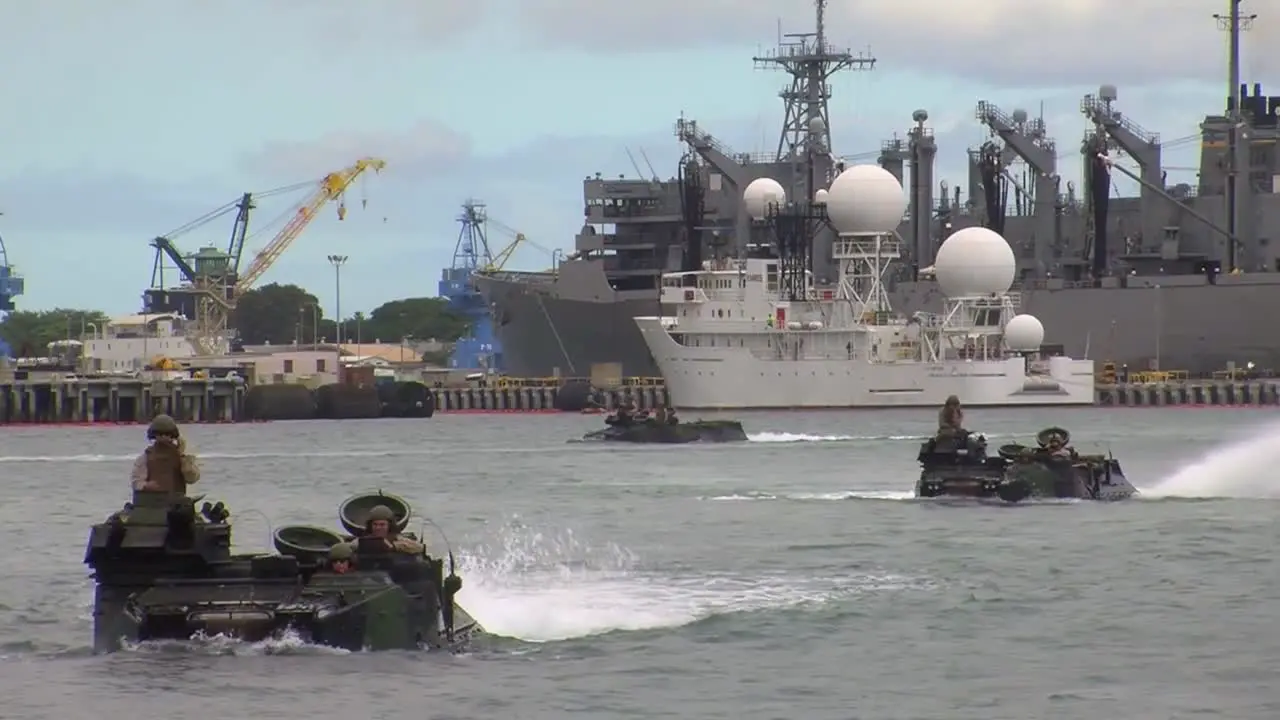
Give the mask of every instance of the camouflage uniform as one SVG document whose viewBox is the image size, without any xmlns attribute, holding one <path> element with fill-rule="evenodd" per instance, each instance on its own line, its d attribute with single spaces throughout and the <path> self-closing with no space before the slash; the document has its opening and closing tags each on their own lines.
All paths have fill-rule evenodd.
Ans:
<svg viewBox="0 0 1280 720">
<path fill-rule="evenodd" d="M 960 406 L 960 402 L 957 396 L 953 395 L 947 398 L 946 402 L 939 413 L 939 426 L 937 435 L 938 439 L 958 435 L 963 432 L 963 412 Z"/>
<path fill-rule="evenodd" d="M 181 437 L 177 423 L 172 417 L 163 414 L 155 417 L 148 428 L 147 435 L 152 442 L 135 461 L 131 474 L 132 489 L 138 490 L 185 494 L 189 485 L 197 483 L 200 478 L 200 470 L 196 457 L 186 451 L 185 439 Z"/>
</svg>

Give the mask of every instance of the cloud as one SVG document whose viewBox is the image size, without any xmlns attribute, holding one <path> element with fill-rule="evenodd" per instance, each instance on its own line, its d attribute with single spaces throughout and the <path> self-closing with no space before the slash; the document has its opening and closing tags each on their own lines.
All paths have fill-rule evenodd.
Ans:
<svg viewBox="0 0 1280 720">
<path fill-rule="evenodd" d="M 448 173 L 472 155 L 472 141 L 468 136 L 434 121 L 423 120 L 405 129 L 386 132 L 360 131 L 335 132 L 309 140 L 271 142 L 244 159 L 243 166 L 248 173 L 279 178 L 296 178 L 319 177 L 338 168 L 347 166 L 359 158 L 369 156 L 380 157 L 388 161 L 388 172 L 397 174 L 410 173 Z"/>
<path fill-rule="evenodd" d="M 827 37 L 834 45 L 871 46 L 881 71 L 903 70 L 963 77 L 998 86 L 1045 86 L 1103 82 L 1132 84 L 1179 80 L 1218 82 L 1225 76 L 1225 33 L 1219 30 L 1212 15 L 1225 10 L 1226 3 L 1206 3 L 1201 0 L 1129 0 L 1121 4 L 1099 0 L 850 0 L 829 5 Z M 523 27 L 547 41 L 600 53 L 661 50 L 713 45 L 752 45 L 771 42 L 779 15 L 786 33 L 813 29 L 813 3 L 807 0 L 745 3 L 728 0 L 651 0 L 645 3 L 604 2 L 584 0 L 539 0 L 522 6 Z M 1280 54 L 1272 50 L 1280 41 L 1280 16 L 1273 13 L 1258 18 L 1244 38 L 1246 70 L 1260 78 L 1280 73 Z M 1244 13 L 1264 10 L 1262 2 L 1244 2 Z M 598 28 L 626 28 L 626 33 L 600 32 Z"/>
</svg>

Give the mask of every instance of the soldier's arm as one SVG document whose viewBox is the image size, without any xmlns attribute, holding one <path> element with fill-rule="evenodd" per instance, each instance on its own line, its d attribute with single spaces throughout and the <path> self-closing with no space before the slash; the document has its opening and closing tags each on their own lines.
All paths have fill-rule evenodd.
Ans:
<svg viewBox="0 0 1280 720">
<path fill-rule="evenodd" d="M 200 469 L 198 461 L 194 455 L 188 454 L 181 455 L 181 470 L 183 478 L 189 486 L 198 482 L 200 478 Z"/>
<path fill-rule="evenodd" d="M 147 466 L 145 452 L 136 458 L 131 471 L 131 482 L 133 490 L 143 490 L 147 480 Z"/>
<path fill-rule="evenodd" d="M 408 553 L 421 554 L 425 552 L 425 545 L 403 536 L 397 536 L 393 543 L 394 547 L 398 550 Z"/>
</svg>

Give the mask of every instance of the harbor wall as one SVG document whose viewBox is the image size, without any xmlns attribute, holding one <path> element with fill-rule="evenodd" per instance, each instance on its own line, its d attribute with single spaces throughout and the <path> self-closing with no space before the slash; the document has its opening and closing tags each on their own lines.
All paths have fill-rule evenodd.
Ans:
<svg viewBox="0 0 1280 720">
<path fill-rule="evenodd" d="M 418 382 L 383 383 L 378 385 L 330 384 L 313 390 L 298 384 L 245 385 L 241 380 L 228 379 L 147 381 L 83 379 L 60 381 L 13 381 L 0 383 L 0 424 L 119 423 L 145 422 L 163 412 L 183 423 L 243 422 L 277 420 L 344 419 L 388 417 L 430 418 L 437 412 L 583 412 L 612 410 L 628 395 L 642 410 L 671 404 L 665 386 L 649 385 L 601 391 L 584 382 L 566 383 L 558 387 L 507 387 L 429 388 Z M 1097 407 L 1280 407 L 1280 379 L 1246 381 L 1195 380 L 1161 383 L 1110 383 L 1096 386 Z"/>
</svg>

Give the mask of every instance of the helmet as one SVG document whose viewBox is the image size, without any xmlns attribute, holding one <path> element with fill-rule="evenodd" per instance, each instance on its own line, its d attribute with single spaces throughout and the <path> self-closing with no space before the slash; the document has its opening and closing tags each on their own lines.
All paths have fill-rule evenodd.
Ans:
<svg viewBox="0 0 1280 720">
<path fill-rule="evenodd" d="M 950 395 L 946 400 L 946 406 L 958 406 L 960 403 L 958 396 L 954 395 Z"/>
<path fill-rule="evenodd" d="M 389 522 L 394 522 L 395 518 L 394 512 L 388 507 L 384 505 L 377 505 L 370 510 L 367 517 L 367 522 L 382 520 Z"/>
<path fill-rule="evenodd" d="M 148 438 L 153 439 L 160 435 L 167 435 L 175 437 L 179 436 L 179 429 L 175 420 L 170 416 L 166 414 L 160 414 L 153 418 L 148 428 L 147 434 Z"/>
<path fill-rule="evenodd" d="M 337 561 L 350 560 L 353 556 L 354 552 L 352 546 L 346 543 L 338 543 L 330 548 L 329 553 L 329 559 Z"/>
</svg>

